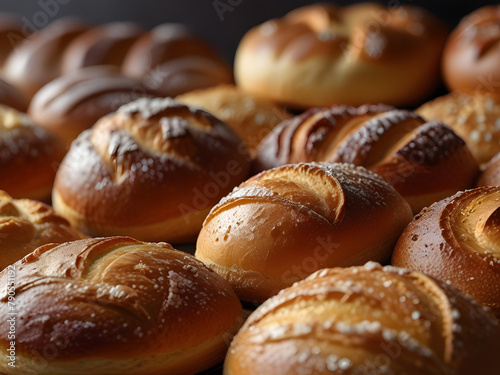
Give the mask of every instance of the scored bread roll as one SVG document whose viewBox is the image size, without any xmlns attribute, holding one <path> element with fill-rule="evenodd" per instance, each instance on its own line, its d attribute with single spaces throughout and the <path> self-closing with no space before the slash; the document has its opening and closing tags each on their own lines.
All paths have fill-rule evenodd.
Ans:
<svg viewBox="0 0 500 375">
<path fill-rule="evenodd" d="M 445 82 L 450 90 L 467 92 L 473 95 L 494 94 L 500 97 L 500 90 L 498 86 L 500 79 L 500 66 L 498 62 L 500 58 L 500 50 L 499 46 L 500 36 L 500 5 L 496 4 L 482 7 L 476 10 L 462 19 L 459 24 L 452 32 L 447 40 L 443 54 L 442 70 Z"/>
<path fill-rule="evenodd" d="M 321 270 L 265 302 L 252 314 L 232 341 L 224 366 L 224 375 L 378 374 L 433 375 L 467 375 L 475 373 L 494 375 L 500 373 L 500 363 L 494 359 L 500 342 L 498 321 L 482 309 L 475 301 L 465 296 L 456 289 L 422 273 L 390 267 L 386 267 L 370 262 L 363 267 L 339 268 Z"/>
<path fill-rule="evenodd" d="M 81 34 L 89 28 L 87 26 L 77 21 L 69 19 L 56 20 L 48 26 L 38 31 L 15 49 L 9 56 L 6 62 L 3 73 L 8 81 L 14 85 L 23 92 L 26 97 L 31 98 L 44 85 L 57 77 L 61 74 L 61 55 L 74 38 Z"/>
<path fill-rule="evenodd" d="M 373 3 L 363 3 L 344 7 L 328 4 L 318 4 L 298 8 L 280 19 L 273 19 L 248 31 L 238 46 L 235 59 L 235 76 L 237 85 L 250 93 L 284 104 L 300 108 L 338 104 L 357 105 L 380 102 L 400 106 L 412 105 L 426 98 L 436 87 L 439 81 L 440 56 L 447 34 L 447 26 L 422 8 L 405 5 L 389 8 Z"/>
<path fill-rule="evenodd" d="M 500 187 L 481 187 L 460 193 L 436 203 L 415 217 L 402 234 L 396 246 L 391 264 L 421 271 L 450 283 L 482 304 L 489 307 L 500 318 Z"/>
<path fill-rule="evenodd" d="M 286 166 L 264 172 L 246 181 L 222 200 L 209 214 L 198 237 L 195 256 L 229 281 L 240 298 L 246 301 L 262 301 L 319 269 L 326 267 L 360 265 L 369 260 L 388 261 L 398 237 L 413 216 L 409 206 L 395 190 L 378 176 L 361 167 L 346 164 L 306 163 Z"/>
<path fill-rule="evenodd" d="M 72 227 L 66 219 L 59 215 L 57 215 L 51 207 L 45 204 L 34 200 L 24 199 L 14 199 L 5 192 L 0 189 L 0 271 L 17 261 L 40 246 L 49 243 L 61 243 L 84 238 L 84 235 Z"/>
<path fill-rule="evenodd" d="M 67 218 L 75 227 L 92 236 L 129 235 L 143 240 L 152 241 L 186 242 L 195 240 L 205 217 L 213 206 L 235 186 L 247 177 L 249 168 L 248 156 L 245 146 L 238 136 L 219 120 L 205 111 L 187 106 L 168 98 L 142 98 L 123 106 L 118 111 L 99 120 L 93 128 L 82 133 L 73 143 L 57 173 L 53 194 L 53 204 L 56 211 Z"/>
<path fill-rule="evenodd" d="M 350 163 L 363 166 L 378 174 L 398 191 L 409 203 L 415 215 L 423 208 L 460 190 L 472 187 L 479 172 L 478 166 L 463 140 L 444 124 L 433 121 L 427 122 L 413 112 L 395 109 L 384 105 L 364 105 L 360 107 L 334 106 L 330 108 L 314 108 L 277 126 L 258 146 L 254 169 L 259 171 L 286 164 L 302 162 L 337 162 Z"/>
<path fill-rule="evenodd" d="M 12 274 L 16 275 L 15 299 L 17 315 L 15 351 L 15 369 L 7 365 L 9 323 L 6 318 L 0 321 L 0 352 L 4 359 L 0 363 L 0 372 L 10 375 L 53 374 L 167 374 L 171 375 L 194 374 L 209 368 L 223 360 L 230 339 L 242 323 L 242 307 L 234 293 L 226 282 L 190 255 L 176 250 L 166 243 L 145 243 L 126 237 L 81 240 L 60 245 L 53 244 L 42 246 L 0 274 L 0 285 L 10 285 Z M 8 287 L 0 290 L 0 316 L 9 317 Z M 40 361 L 40 353 L 51 353 Z"/>
<path fill-rule="evenodd" d="M 285 109 L 269 101 L 244 92 L 232 85 L 220 85 L 214 87 L 192 91 L 177 97 L 176 100 L 194 106 L 200 107 L 213 114 L 231 127 L 243 140 L 247 145 L 250 151 L 254 151 L 260 142 L 276 125 L 282 121 L 290 118 L 291 116 Z"/>
<path fill-rule="evenodd" d="M 144 32 L 136 24 L 129 22 L 114 22 L 90 29 L 77 37 L 71 42 L 64 52 L 62 59 L 62 73 L 65 74 L 88 66 L 103 65 L 111 65 L 120 68 L 130 47 Z"/>
<path fill-rule="evenodd" d="M 492 158 L 483 171 L 478 179 L 477 186 L 500 186 L 500 151 L 496 156 Z"/>
<path fill-rule="evenodd" d="M 52 81 L 40 89 L 32 99 L 28 112 L 36 123 L 57 135 L 65 144 L 68 149 L 72 141 L 82 132 L 91 127 L 102 117 L 116 110 L 122 105 L 142 97 L 154 96 L 152 92 L 147 90 L 138 82 L 120 74 L 118 70 L 108 66 L 93 66 L 71 72 Z"/>
<path fill-rule="evenodd" d="M 139 80 L 149 89 L 158 91 L 162 96 L 169 96 L 173 97 L 193 90 L 223 84 L 229 84 L 233 82 L 232 71 L 230 67 L 222 61 L 213 48 L 189 32 L 186 27 L 179 24 L 163 24 L 156 27 L 141 37 L 133 44 L 128 53 L 123 64 L 123 73 L 131 78 Z"/>
<path fill-rule="evenodd" d="M 418 114 L 428 120 L 436 120 L 441 121 L 449 126 L 466 142 L 469 149 L 480 164 L 486 163 L 495 155 L 500 151 L 500 96 L 489 95 L 473 95 L 465 93 L 453 92 L 426 103 L 416 110 Z"/>
<path fill-rule="evenodd" d="M 14 109 L 0 105 L 0 188 L 15 198 L 28 198 L 42 200 L 49 200 L 56 171 L 65 151 L 61 142 L 53 135 L 42 128 L 34 124 L 28 116 Z"/>
</svg>

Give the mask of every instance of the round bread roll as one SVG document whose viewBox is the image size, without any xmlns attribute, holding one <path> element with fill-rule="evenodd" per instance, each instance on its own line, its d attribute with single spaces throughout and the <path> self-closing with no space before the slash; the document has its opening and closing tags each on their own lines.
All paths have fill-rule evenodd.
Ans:
<svg viewBox="0 0 500 375">
<path fill-rule="evenodd" d="M 8 366 L 6 358 L 9 354 L 9 323 L 7 318 L 0 320 L 0 349 L 3 359 L 0 363 L 0 372 L 7 374 L 79 374 L 195 374 L 223 360 L 230 339 L 242 323 L 242 307 L 234 293 L 226 282 L 190 255 L 176 250 L 166 243 L 144 243 L 125 237 L 81 240 L 60 245 L 52 244 L 43 246 L 0 273 L 0 285 L 10 286 L 0 289 L 0 316 L 9 317 L 9 291 L 13 276 L 15 276 L 16 329 L 15 336 L 15 369 Z"/>
<path fill-rule="evenodd" d="M 468 92 L 473 95 L 494 94 L 500 97 L 500 89 L 498 85 L 500 78 L 500 66 L 498 62 L 500 58 L 500 5 L 496 4 L 477 9 L 463 19 L 450 35 L 444 49 L 443 56 L 443 74 L 445 82 L 450 90 Z"/>
<path fill-rule="evenodd" d="M 414 269 L 444 280 L 473 297 L 480 303 L 491 308 L 497 317 L 500 317 L 500 187 L 482 187 L 460 193 L 436 203 L 415 217 L 402 234 L 396 246 L 392 261 L 393 265 Z"/>
<path fill-rule="evenodd" d="M 62 139 L 68 149 L 73 140 L 83 131 L 93 126 L 98 119 L 114 111 L 123 105 L 141 97 L 153 96 L 152 92 L 147 90 L 138 82 L 122 75 L 114 68 L 107 66 L 93 66 L 71 72 L 52 81 L 39 90 L 31 101 L 28 113 L 37 124 L 51 131 Z"/>
<path fill-rule="evenodd" d="M 177 97 L 176 100 L 194 106 L 201 107 L 216 116 L 231 127 L 246 143 L 250 151 L 254 152 L 257 146 L 260 142 L 276 125 L 282 121 L 290 118 L 291 116 L 285 109 L 271 102 L 244 92 L 232 85 L 219 85 L 219 86 L 192 91 Z"/>
<path fill-rule="evenodd" d="M 53 194 L 54 209 L 81 230 L 91 236 L 128 235 L 147 241 L 167 241 L 176 243 L 194 241 L 206 216 L 212 207 L 235 186 L 247 177 L 249 169 L 248 157 L 244 144 L 224 123 L 201 109 L 191 108 L 167 98 L 143 98 L 121 107 L 118 111 L 99 120 L 93 128 L 81 134 L 72 145 L 57 173 Z"/>
<path fill-rule="evenodd" d="M 439 72 L 441 51 L 447 35 L 447 28 L 442 22 L 422 8 L 407 6 L 389 8 L 373 3 L 362 3 L 341 8 L 332 4 L 320 4 L 303 7 L 292 11 L 283 18 L 271 20 L 250 30 L 240 42 L 235 59 L 235 77 L 238 85 L 250 93 L 278 102 L 300 108 L 338 104 L 357 105 L 380 102 L 400 106 L 415 104 L 430 95 L 439 82 Z"/>
<path fill-rule="evenodd" d="M 360 265 L 369 260 L 388 261 L 398 237 L 413 216 L 409 206 L 395 190 L 378 176 L 361 167 L 346 164 L 312 163 L 285 166 L 264 172 L 247 180 L 215 206 L 206 219 L 197 241 L 196 257 L 230 282 L 238 296 L 245 301 L 263 301 L 284 288 L 324 267 Z"/>
<path fill-rule="evenodd" d="M 12 14 L 6 13 L 0 13 L 0 71 L 2 71 L 4 67 L 6 61 L 8 57 L 16 47 L 30 35 L 23 28 L 21 20 L 18 16 Z"/>
<path fill-rule="evenodd" d="M 479 172 L 477 163 L 462 139 L 444 124 L 436 122 L 426 122 L 416 114 L 405 110 L 399 110 L 383 105 L 365 105 L 358 108 L 346 106 L 334 106 L 330 108 L 315 108 L 277 126 L 261 143 L 258 148 L 254 168 L 259 171 L 286 164 L 302 162 L 340 162 L 361 165 L 378 174 L 394 187 L 409 203 L 415 214 L 425 207 L 456 192 L 473 186 Z"/>
<path fill-rule="evenodd" d="M 66 49 L 62 57 L 62 70 L 63 74 L 88 66 L 103 65 L 121 66 L 130 47 L 144 32 L 136 24 L 129 22 L 114 22 L 98 27 L 93 28 L 75 38 Z"/>
<path fill-rule="evenodd" d="M 55 21 L 48 26 L 37 32 L 16 48 L 9 56 L 6 62 L 3 73 L 8 81 L 14 85 L 24 93 L 28 98 L 32 98 L 37 91 L 44 85 L 57 77 L 61 74 L 61 55 L 72 40 L 88 29 L 85 25 L 77 21 L 68 19 L 64 19 Z"/>
<path fill-rule="evenodd" d="M 50 197 L 53 183 L 58 166 L 65 152 L 64 147 L 55 136 L 34 124 L 28 116 L 14 109 L 0 105 L 0 188 L 15 198 L 28 198 L 47 201 Z"/>
<path fill-rule="evenodd" d="M 151 32 L 144 35 L 133 44 L 126 57 L 123 66 L 123 74 L 142 81 L 147 88 L 158 91 L 162 96 L 169 96 L 173 97 L 193 90 L 223 84 L 233 83 L 231 68 L 224 63 L 210 46 L 191 34 L 184 26 L 177 24 L 163 24 L 154 28 Z"/>
<path fill-rule="evenodd" d="M 453 92 L 426 103 L 416 110 L 417 113 L 428 120 L 436 120 L 444 122 L 452 128 L 466 143 L 469 149 L 480 164 L 486 163 L 495 155 L 500 151 L 500 96 L 488 95 L 472 95 L 465 93 Z"/>
<path fill-rule="evenodd" d="M 500 186 L 500 151 L 495 157 L 490 160 L 485 169 L 481 174 L 479 180 L 478 178 L 477 186 Z"/>
<path fill-rule="evenodd" d="M 2 105 L 13 108 L 21 112 L 26 112 L 28 107 L 28 102 L 22 93 L 13 86 L 4 80 L 0 78 L 0 105 Z"/>
<path fill-rule="evenodd" d="M 363 267 L 337 268 L 319 271 L 268 300 L 253 313 L 232 341 L 224 366 L 224 375 L 378 374 L 431 375 L 467 375 L 475 373 L 494 375 L 500 373 L 500 363 L 494 359 L 500 343 L 500 334 L 498 321 L 473 300 L 465 296 L 456 289 L 421 273 L 390 267 L 386 267 L 370 262 Z"/>
<path fill-rule="evenodd" d="M 72 227 L 67 220 L 56 214 L 52 208 L 45 204 L 34 200 L 26 199 L 15 200 L 5 192 L 0 189 L 0 271 L 12 264 L 42 245 L 50 243 L 61 243 L 81 239 L 84 235 Z"/>
</svg>

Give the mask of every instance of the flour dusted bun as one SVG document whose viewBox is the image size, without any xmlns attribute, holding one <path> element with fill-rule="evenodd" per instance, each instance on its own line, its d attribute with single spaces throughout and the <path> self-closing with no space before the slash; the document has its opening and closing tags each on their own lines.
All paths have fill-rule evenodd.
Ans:
<svg viewBox="0 0 500 375">
<path fill-rule="evenodd" d="M 442 22 L 423 9 L 406 5 L 389 8 L 373 3 L 362 3 L 344 7 L 328 4 L 317 4 L 296 9 L 280 19 L 274 19 L 252 29 L 244 36 L 236 52 L 235 65 L 235 76 L 237 84 L 250 93 L 285 104 L 301 108 L 339 104 L 360 105 L 366 103 L 384 103 L 400 106 L 415 104 L 428 96 L 438 84 L 441 51 L 447 35 L 447 29 Z"/>
<path fill-rule="evenodd" d="M 75 374 L 160 374 L 178 375 L 199 373 L 222 361 L 231 338 L 241 324 L 242 318 L 241 304 L 227 283 L 190 255 L 174 249 L 167 243 L 144 243 L 125 236 L 75 241 L 59 245 L 53 244 L 42 246 L 13 266 L 16 277 L 16 365 L 14 369 L 7 365 L 9 323 L 6 318 L 0 321 L 0 373 L 31 375 L 46 373 L 64 375 Z M 7 287 L 0 289 L 0 315 L 7 318 L 9 311 Z M 8 286 L 9 268 L 0 273 L 0 285 Z M 39 353 L 51 353 L 41 361 Z"/>
</svg>

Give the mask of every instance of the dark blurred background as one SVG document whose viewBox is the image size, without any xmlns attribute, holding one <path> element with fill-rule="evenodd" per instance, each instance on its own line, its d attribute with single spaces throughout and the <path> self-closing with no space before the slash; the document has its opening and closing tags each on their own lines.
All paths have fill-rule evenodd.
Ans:
<svg viewBox="0 0 500 375">
<path fill-rule="evenodd" d="M 186 24 L 199 35 L 216 46 L 230 63 L 240 39 L 248 29 L 271 18 L 278 17 L 297 7 L 318 2 L 309 0 L 35 0 L 29 1 L 21 0 L 1 0 L 0 11 L 15 13 L 22 16 L 25 27 L 29 29 L 38 29 L 59 18 L 67 16 L 76 16 L 96 25 L 112 21 L 133 21 L 148 29 L 165 22 L 177 22 Z M 484 5 L 497 4 L 499 2 L 479 0 L 475 1 L 429 0 L 386 0 L 378 2 L 387 6 L 409 5 L 422 6 L 443 18 L 452 28 L 463 16 Z M 359 1 L 336 0 L 336 4 L 351 4 Z"/>
</svg>

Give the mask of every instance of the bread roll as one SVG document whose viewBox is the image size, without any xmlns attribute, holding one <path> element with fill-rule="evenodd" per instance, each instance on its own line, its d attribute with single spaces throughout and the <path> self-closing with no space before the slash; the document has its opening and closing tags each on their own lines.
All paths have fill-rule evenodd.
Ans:
<svg viewBox="0 0 500 375">
<path fill-rule="evenodd" d="M 370 262 L 363 267 L 337 268 L 319 271 L 267 301 L 252 314 L 232 342 L 224 366 L 224 375 L 376 374 L 435 375 L 467 375 L 471 374 L 494 375 L 500 373 L 500 363 L 494 359 L 500 343 L 499 323 L 473 300 L 465 296 L 456 289 L 421 273 L 390 267 L 386 267 Z"/>
<path fill-rule="evenodd" d="M 58 135 L 64 142 L 68 149 L 73 140 L 83 131 L 93 126 L 98 119 L 116 110 L 122 105 L 142 97 L 153 96 L 152 92 L 145 89 L 139 82 L 123 76 L 117 70 L 107 66 L 97 66 L 80 69 L 67 74 L 52 81 L 40 89 L 32 99 L 28 112 L 37 124 Z"/>
<path fill-rule="evenodd" d="M 242 308 L 234 293 L 225 281 L 191 256 L 176 250 L 166 243 L 144 243 L 125 237 L 80 240 L 60 245 L 51 244 L 43 246 L 0 274 L 0 285 L 9 285 L 11 275 L 15 275 L 16 330 L 15 335 L 15 369 L 7 366 L 9 323 L 6 318 L 0 321 L 0 352 L 3 358 L 0 364 L 0 372 L 7 374 L 170 374 L 194 374 L 211 367 L 223 359 L 230 340 L 242 322 Z M 6 286 L 0 290 L 0 316 L 9 317 L 8 290 Z"/>
<path fill-rule="evenodd" d="M 439 81 L 440 56 L 447 34 L 447 28 L 442 22 L 422 8 L 410 6 L 398 6 L 389 8 L 373 3 L 362 3 L 341 8 L 332 4 L 317 4 L 296 9 L 280 19 L 274 19 L 252 29 L 244 36 L 238 47 L 235 60 L 235 76 L 237 85 L 250 93 L 284 104 L 302 108 L 340 104 L 357 105 L 382 102 L 399 106 L 414 104 L 426 98 L 436 87 Z"/>
<path fill-rule="evenodd" d="M 452 128 L 466 143 L 469 149 L 480 164 L 486 163 L 496 154 L 500 151 L 500 96 L 488 95 L 473 95 L 465 93 L 453 92 L 426 103 L 416 110 L 417 113 L 428 120 L 436 120 L 444 122 Z"/>
<path fill-rule="evenodd" d="M 158 91 L 162 96 L 169 96 L 173 97 L 193 90 L 223 84 L 228 84 L 233 82 L 231 69 L 217 55 L 213 48 L 190 33 L 184 26 L 177 24 L 163 24 L 154 28 L 151 32 L 146 34 L 137 40 L 128 52 L 123 65 L 124 74 L 141 81 L 147 88 Z"/>
<path fill-rule="evenodd" d="M 500 186 L 500 151 L 495 157 L 490 160 L 485 169 L 481 174 L 477 182 L 477 186 Z"/>
<path fill-rule="evenodd" d="M 318 270 L 326 267 L 360 265 L 369 260 L 388 261 L 398 237 L 412 217 L 410 207 L 395 190 L 378 176 L 361 167 L 345 164 L 312 163 L 285 166 L 264 172 L 246 181 L 222 200 L 210 213 L 204 223 L 197 241 L 196 257 L 229 281 L 240 298 L 246 301 L 263 301 L 284 288 Z"/>
<path fill-rule="evenodd" d="M 120 68 L 130 47 L 144 32 L 135 24 L 130 22 L 114 22 L 90 29 L 73 40 L 66 49 L 62 57 L 62 70 L 63 74 L 89 66 L 102 65 L 111 65 Z"/>
<path fill-rule="evenodd" d="M 260 142 L 276 125 L 282 121 L 290 118 L 291 116 L 285 109 L 271 102 L 244 92 L 232 85 L 220 85 L 211 88 L 192 91 L 177 97 L 176 99 L 189 105 L 200 107 L 213 114 L 230 126 L 246 143 L 250 151 L 254 152 L 257 146 Z"/>
<path fill-rule="evenodd" d="M 71 227 L 68 221 L 55 213 L 51 207 L 43 203 L 34 200 L 26 199 L 21 199 L 15 200 L 4 191 L 0 190 L 0 271 L 17 261 L 40 246 L 49 243 L 61 243 L 84 238 L 83 234 Z"/>
<path fill-rule="evenodd" d="M 80 230 L 92 236 L 127 235 L 147 241 L 167 241 L 176 243 L 194 241 L 205 217 L 213 206 L 236 185 L 246 178 L 249 169 L 247 152 L 241 140 L 222 122 L 203 110 L 191 108 L 167 98 L 143 98 L 121 107 L 118 111 L 99 120 L 93 128 L 81 134 L 72 145 L 57 174 L 53 194 L 53 203 L 55 210 L 65 217 Z"/>
<path fill-rule="evenodd" d="M 0 13 L 0 71 L 2 71 L 4 67 L 6 61 L 8 57 L 16 47 L 30 35 L 23 29 L 21 21 L 19 17 L 15 15 L 7 13 Z"/>
<path fill-rule="evenodd" d="M 472 187 L 479 172 L 477 163 L 463 141 L 448 127 L 442 123 L 425 121 L 414 113 L 404 110 L 399 110 L 383 105 L 365 105 L 357 108 L 346 106 L 334 106 L 330 108 L 315 108 L 277 126 L 258 146 L 255 168 L 258 171 L 285 164 L 301 162 L 341 162 L 361 165 L 377 173 L 396 189 L 409 203 L 415 214 L 425 207 L 460 190 Z"/>
<path fill-rule="evenodd" d="M 37 91 L 44 85 L 57 77 L 61 74 L 61 56 L 66 48 L 71 42 L 75 38 L 88 29 L 85 25 L 77 21 L 69 19 L 63 19 L 56 21 L 32 35 L 32 36 L 16 48 L 9 56 L 6 62 L 3 73 L 8 81 L 21 90 L 26 97 L 32 98 Z"/>
<path fill-rule="evenodd" d="M 4 80 L 0 78 L 0 105 L 2 105 L 13 108 L 21 112 L 26 112 L 28 107 L 28 102 L 24 95 L 20 91 L 10 84 Z"/>
<path fill-rule="evenodd" d="M 444 280 L 473 297 L 480 303 L 491 308 L 498 318 L 500 315 L 500 187 L 481 187 L 475 189 L 459 193 L 435 204 L 421 213 L 410 223 L 401 236 L 396 246 L 392 261 L 393 265 L 414 269 Z"/>
<path fill-rule="evenodd" d="M 500 66 L 498 62 L 500 58 L 500 49 L 499 45 L 500 37 L 500 8 L 498 4 L 485 6 L 476 10 L 462 19 L 458 26 L 452 32 L 446 43 L 443 55 L 443 74 L 445 82 L 450 90 L 466 92 L 476 96 L 488 94 L 494 94 L 500 97 L 500 89 L 498 85 L 500 78 Z"/>
<path fill-rule="evenodd" d="M 65 151 L 63 146 L 55 136 L 34 124 L 28 116 L 14 109 L 0 105 L 0 188 L 15 198 L 28 198 L 40 200 L 49 200 L 56 171 Z"/>
</svg>

